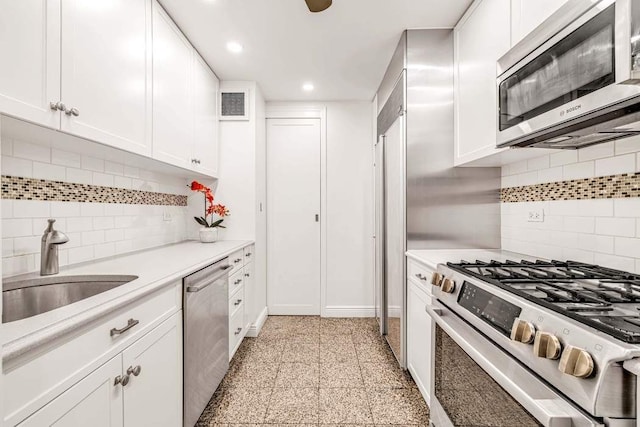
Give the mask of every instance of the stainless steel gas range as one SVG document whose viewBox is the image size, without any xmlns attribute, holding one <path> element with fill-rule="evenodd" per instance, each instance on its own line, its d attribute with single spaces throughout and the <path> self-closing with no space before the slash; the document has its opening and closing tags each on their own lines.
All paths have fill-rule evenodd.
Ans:
<svg viewBox="0 0 640 427">
<path fill-rule="evenodd" d="M 432 279 L 434 299 L 425 309 L 435 321 L 434 360 L 431 396 L 432 424 L 436 426 L 601 426 L 636 426 L 637 381 L 636 376 L 640 358 L 640 275 L 577 262 L 539 261 L 463 262 L 441 264 Z"/>
</svg>

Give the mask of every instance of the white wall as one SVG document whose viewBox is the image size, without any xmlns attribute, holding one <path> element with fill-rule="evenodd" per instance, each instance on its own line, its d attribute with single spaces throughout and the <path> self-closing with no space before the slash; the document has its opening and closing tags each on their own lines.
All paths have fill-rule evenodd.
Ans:
<svg viewBox="0 0 640 427">
<path fill-rule="evenodd" d="M 545 258 L 577 260 L 640 273 L 640 198 L 620 198 L 616 199 L 604 199 L 502 203 L 502 245 L 504 249 Z M 640 137 L 633 137 L 577 150 L 564 150 L 537 158 L 507 165 L 502 168 L 502 188 L 542 183 L 636 172 L 640 170 Z M 545 215 L 544 222 L 527 222 L 528 211 L 543 209 Z"/>
<path fill-rule="evenodd" d="M 307 107 L 326 107 L 326 218 L 324 218 L 326 231 L 326 273 L 325 306 L 321 308 L 323 316 L 345 317 L 350 316 L 374 316 L 373 253 L 373 178 L 372 174 L 373 156 L 372 145 L 373 139 L 371 102 L 279 103 L 267 103 L 267 111 L 271 107 L 276 108 L 291 107 L 303 109 Z"/>
</svg>

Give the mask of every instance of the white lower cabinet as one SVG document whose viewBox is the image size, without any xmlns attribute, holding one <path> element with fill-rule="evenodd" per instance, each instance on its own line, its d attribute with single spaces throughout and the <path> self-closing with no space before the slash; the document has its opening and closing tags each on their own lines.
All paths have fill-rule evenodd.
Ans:
<svg viewBox="0 0 640 427">
<path fill-rule="evenodd" d="M 229 256 L 229 261 L 233 266 L 232 273 L 229 284 L 229 360 L 231 360 L 242 342 L 252 324 L 256 319 L 257 314 L 255 313 L 253 295 L 255 295 L 253 288 L 254 278 L 253 280 L 254 271 L 253 254 L 255 250 L 255 246 L 251 245 L 236 252 Z"/>
<path fill-rule="evenodd" d="M 114 387 L 114 378 L 121 374 L 122 368 L 122 355 L 120 354 L 110 360 L 20 424 L 21 427 L 38 427 L 47 426 L 74 427 L 81 426 L 104 427 L 114 427 L 123 426 L 123 393 L 120 387 Z"/>
<path fill-rule="evenodd" d="M 412 279 L 408 281 L 407 328 L 407 363 L 408 369 L 416 383 L 427 404 L 430 404 L 430 389 L 433 358 L 431 353 L 433 336 L 433 324 L 431 318 L 425 310 L 425 306 L 431 303 L 431 296 L 428 288 L 424 285 L 416 283 Z"/>
<path fill-rule="evenodd" d="M 174 427 L 182 424 L 182 320 L 180 311 L 169 318 L 129 347 L 111 359 L 21 423 L 20 426 L 64 426 L 75 427 L 82 426 L 101 427 L 134 426 Z"/>
</svg>

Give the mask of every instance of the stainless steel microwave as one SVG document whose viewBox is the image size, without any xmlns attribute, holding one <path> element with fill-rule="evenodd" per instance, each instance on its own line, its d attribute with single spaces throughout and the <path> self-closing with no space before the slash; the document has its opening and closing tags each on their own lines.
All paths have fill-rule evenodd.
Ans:
<svg viewBox="0 0 640 427">
<path fill-rule="evenodd" d="M 497 146 L 560 148 L 578 148 L 619 138 L 640 134 L 640 0 L 570 0 L 561 8 L 497 61 Z"/>
</svg>

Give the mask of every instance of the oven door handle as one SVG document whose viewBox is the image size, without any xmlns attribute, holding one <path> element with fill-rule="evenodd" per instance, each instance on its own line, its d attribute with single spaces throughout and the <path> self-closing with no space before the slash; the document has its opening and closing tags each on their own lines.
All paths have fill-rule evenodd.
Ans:
<svg viewBox="0 0 640 427">
<path fill-rule="evenodd" d="M 533 416 L 544 425 L 549 427 L 594 426 L 602 425 L 577 409 L 531 373 L 514 359 L 503 351 L 442 304 L 434 298 L 431 305 L 425 305 L 425 310 L 441 329 L 450 337 L 489 375 Z"/>
</svg>

